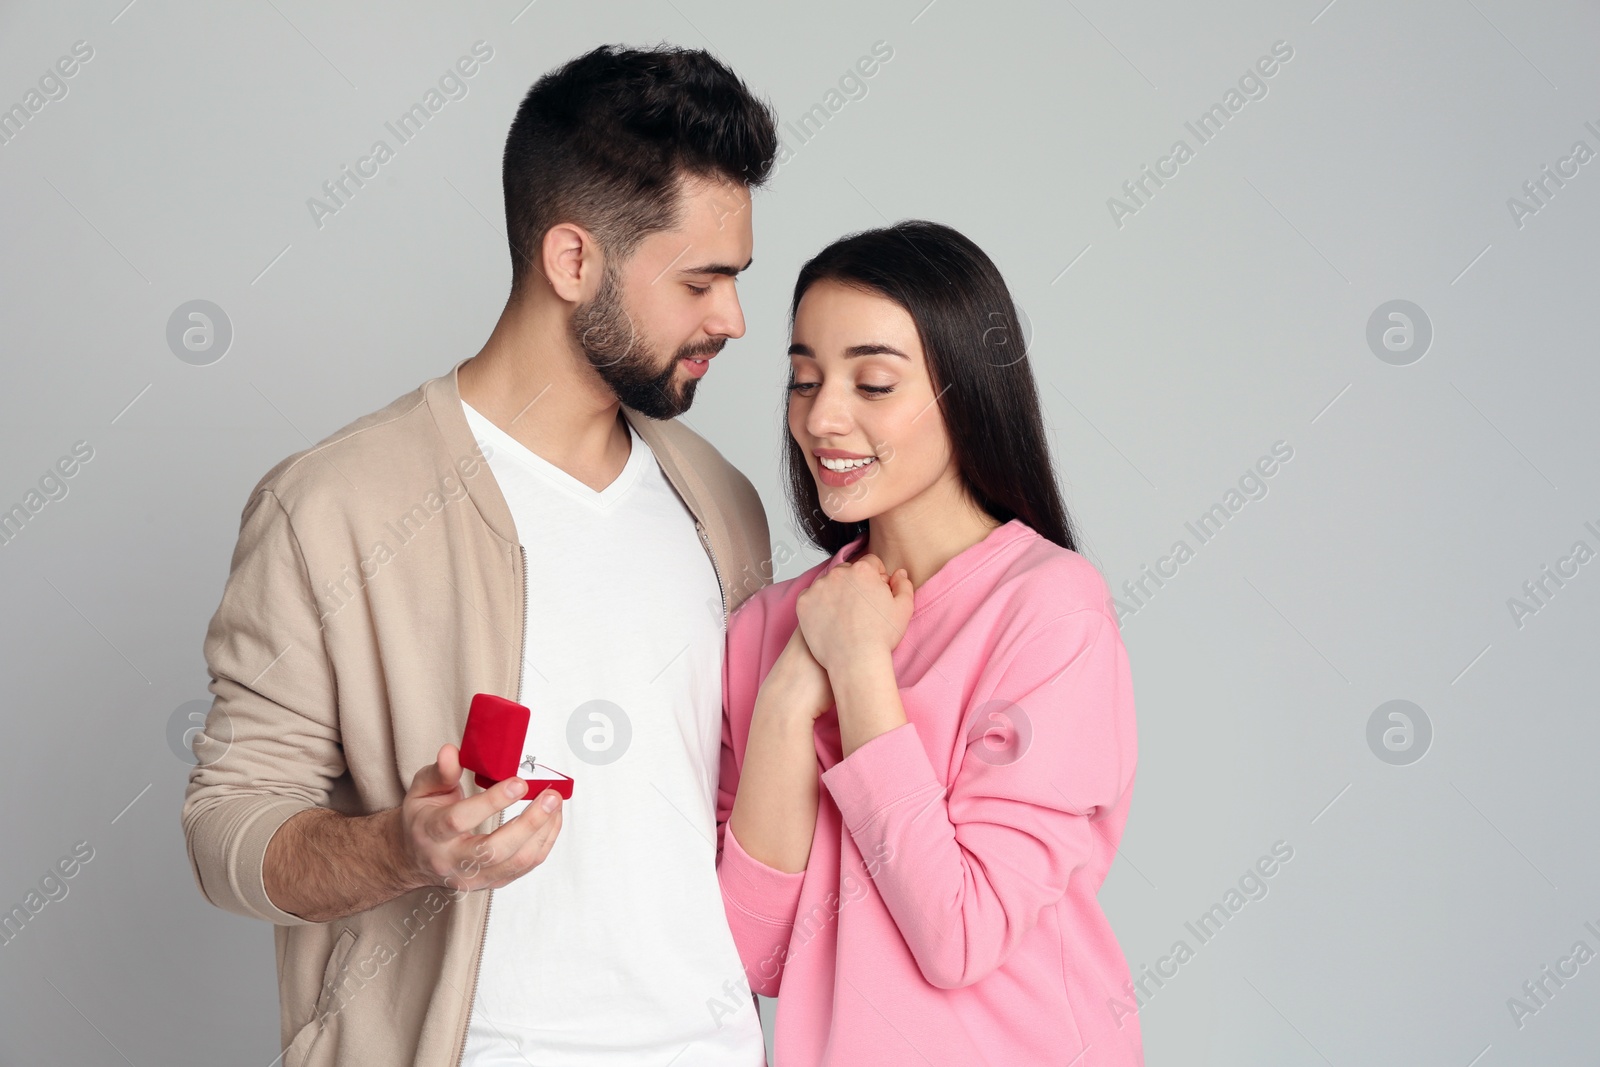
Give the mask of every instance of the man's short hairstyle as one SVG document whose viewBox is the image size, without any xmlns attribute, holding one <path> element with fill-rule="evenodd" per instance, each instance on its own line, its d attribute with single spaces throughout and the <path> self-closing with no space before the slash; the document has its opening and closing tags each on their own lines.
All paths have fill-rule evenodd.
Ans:
<svg viewBox="0 0 1600 1067">
<path fill-rule="evenodd" d="M 665 46 L 639 50 L 603 45 L 540 77 L 524 97 L 509 131 L 503 158 L 503 187 L 513 273 L 512 297 L 519 297 L 538 268 L 543 235 L 554 225 L 570 221 L 592 232 L 611 264 L 626 260 L 644 237 L 680 224 L 679 181 L 685 177 L 723 178 L 755 189 L 767 180 L 778 148 L 775 111 L 753 95 L 734 71 L 704 51 Z"/>
</svg>

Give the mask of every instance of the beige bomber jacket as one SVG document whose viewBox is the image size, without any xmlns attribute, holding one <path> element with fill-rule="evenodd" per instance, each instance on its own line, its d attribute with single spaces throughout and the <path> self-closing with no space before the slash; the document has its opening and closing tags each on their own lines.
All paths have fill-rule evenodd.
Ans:
<svg viewBox="0 0 1600 1067">
<path fill-rule="evenodd" d="M 180 818 L 193 871 L 204 898 L 221 909 L 274 923 L 284 1067 L 358 1065 L 457 1067 L 463 1048 L 493 890 L 417 889 L 371 910 L 320 924 L 276 908 L 264 891 L 262 861 L 270 837 L 287 818 L 314 805 L 356 815 L 394 807 L 443 743 L 459 743 L 473 693 L 518 696 L 527 605 L 526 563 L 511 513 L 470 431 L 461 405 L 456 367 L 272 467 L 249 494 L 225 589 L 203 643 L 214 701 L 196 749 Z M 723 619 L 772 578 L 769 530 L 761 500 L 751 483 L 704 439 L 678 420 L 654 420 L 624 406 L 623 415 L 645 441 L 694 518 L 721 585 Z M 467 795 L 482 791 L 464 775 Z"/>
</svg>

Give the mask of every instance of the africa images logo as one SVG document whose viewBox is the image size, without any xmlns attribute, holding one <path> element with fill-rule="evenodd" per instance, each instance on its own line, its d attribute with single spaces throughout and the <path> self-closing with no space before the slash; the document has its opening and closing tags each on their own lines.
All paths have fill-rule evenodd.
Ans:
<svg viewBox="0 0 1600 1067">
<path fill-rule="evenodd" d="M 1109 197 L 1106 203 L 1111 221 L 1119 230 L 1124 227 L 1126 218 L 1137 214 L 1167 182 L 1180 174 L 1182 166 L 1194 158 L 1198 148 L 1213 141 L 1249 101 L 1264 99 L 1269 93 L 1269 82 L 1294 56 L 1294 48 L 1286 41 L 1281 39 L 1273 43 L 1270 54 L 1261 56 L 1224 93 L 1220 101 L 1201 113 L 1193 122 L 1185 121 L 1184 126 L 1197 142 L 1192 147 L 1183 136 L 1174 141 L 1167 154 L 1157 160 L 1153 171 L 1149 164 L 1142 166 L 1139 177 L 1122 182 L 1123 198 Z"/>
<path fill-rule="evenodd" d="M 395 119 L 384 124 L 397 143 L 395 148 L 382 138 L 374 141 L 368 153 L 355 161 L 354 170 L 347 164 L 341 166 L 337 176 L 321 183 L 325 198 L 311 197 L 305 201 L 312 220 L 319 230 L 325 226 L 325 219 L 343 209 L 367 181 L 377 177 L 382 166 L 395 158 L 398 146 L 409 144 L 421 131 L 427 122 L 451 101 L 464 99 L 469 93 L 469 82 L 494 55 L 494 49 L 480 39 L 471 46 L 471 56 L 461 56 L 438 80 L 437 87 L 430 86 L 420 98 Z"/>
</svg>

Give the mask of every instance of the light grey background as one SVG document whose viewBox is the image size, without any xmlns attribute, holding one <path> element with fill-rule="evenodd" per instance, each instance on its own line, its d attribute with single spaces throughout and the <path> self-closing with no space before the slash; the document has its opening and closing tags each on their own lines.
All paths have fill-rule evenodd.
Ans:
<svg viewBox="0 0 1600 1067">
<path fill-rule="evenodd" d="M 1591 3 L 1488 0 L 1002 4 L 949 0 L 762 8 L 705 0 L 326 5 L 294 0 L 217 3 L 108 0 L 0 9 L 0 105 L 9 107 L 81 39 L 95 54 L 0 153 L 1 510 L 18 503 L 80 439 L 95 455 L 0 553 L 6 767 L 0 778 L 0 910 L 18 903 L 77 841 L 95 855 L 0 955 L 0 1063 L 268 1065 L 278 1050 L 271 929 L 207 907 L 192 881 L 177 819 L 188 768 L 171 743 L 175 712 L 208 696 L 200 642 L 222 589 L 246 493 L 267 467 L 478 350 L 502 306 L 509 277 L 499 182 L 500 151 L 516 103 L 539 73 L 603 41 L 712 47 L 793 122 L 880 40 L 894 56 L 803 145 L 755 202 L 756 265 L 740 283 L 750 330 L 717 361 L 686 420 L 750 475 L 766 501 L 777 545 L 799 546 L 777 483 L 787 294 L 801 261 L 840 233 L 916 216 L 954 224 L 996 259 L 1027 315 L 1053 446 L 1088 555 L 1118 590 L 1184 539 L 1196 553 L 1123 624 L 1135 677 L 1142 757 L 1123 849 L 1100 895 L 1136 976 L 1184 939 L 1195 954 L 1146 998 L 1140 1017 L 1151 1065 L 1590 1064 L 1600 1046 L 1600 962 L 1589 962 L 1519 1027 L 1506 1002 L 1600 927 L 1595 646 L 1600 563 L 1587 563 L 1519 626 L 1507 602 L 1581 540 L 1599 550 L 1594 304 L 1600 161 L 1589 162 L 1519 227 L 1507 202 L 1581 140 L 1600 151 L 1599 14 Z M 481 38 L 495 50 L 478 75 L 335 216 L 316 226 L 305 204 Z M 217 303 L 235 331 L 224 359 L 194 367 L 168 349 L 167 318 L 195 298 Z M 1433 725 L 1426 757 L 1397 767 L 1368 748 L 1368 718 L 1390 699 L 1412 700 Z M 1367 345 L 1368 317 L 1396 298 L 1422 307 L 1434 336 L 1421 360 L 1393 366 Z M 1294 57 L 1204 146 L 1185 129 L 1280 40 Z M 1294 856 L 1203 946 L 1186 928 L 1281 839 Z M 1186 529 L 1280 440 L 1294 453 L 1207 545 Z M 1182 137 L 1195 156 L 1118 227 L 1106 202 Z M 822 558 L 807 549 L 779 570 L 787 578 Z"/>
</svg>

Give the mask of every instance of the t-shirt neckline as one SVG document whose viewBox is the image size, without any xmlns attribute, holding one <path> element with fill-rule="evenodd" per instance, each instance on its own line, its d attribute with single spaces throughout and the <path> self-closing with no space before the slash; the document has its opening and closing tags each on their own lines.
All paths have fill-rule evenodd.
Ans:
<svg viewBox="0 0 1600 1067">
<path fill-rule="evenodd" d="M 605 488 L 596 490 L 561 468 L 540 456 L 503 430 L 463 399 L 463 408 L 473 417 L 478 428 L 488 437 L 499 452 L 548 483 L 582 502 L 601 509 L 608 509 L 639 480 L 645 464 L 651 458 L 648 447 L 634 427 L 624 419 L 630 438 L 630 454 L 622 470 Z"/>
</svg>

